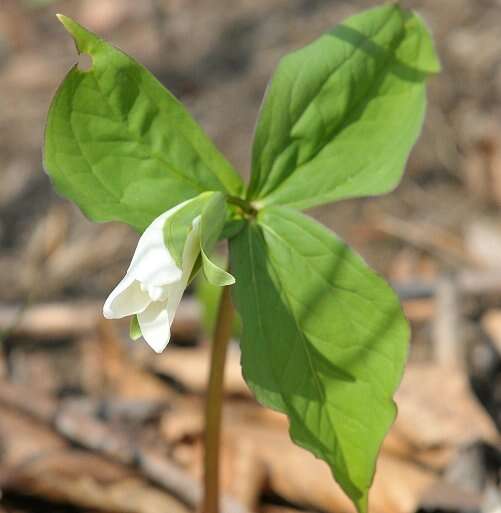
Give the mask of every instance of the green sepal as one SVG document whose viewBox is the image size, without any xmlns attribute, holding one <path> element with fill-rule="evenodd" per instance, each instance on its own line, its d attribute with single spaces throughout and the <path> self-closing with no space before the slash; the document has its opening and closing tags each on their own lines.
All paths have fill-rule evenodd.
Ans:
<svg viewBox="0 0 501 513">
<path fill-rule="evenodd" d="M 133 315 L 130 320 L 129 329 L 129 335 L 132 340 L 135 341 L 142 337 L 142 334 L 137 315 Z"/>
<path fill-rule="evenodd" d="M 223 290 L 222 287 L 211 285 L 201 273 L 194 282 L 194 290 L 196 298 L 201 307 L 201 319 L 204 332 L 207 336 L 211 336 L 214 332 L 216 321 L 218 308 Z M 233 321 L 233 327 L 232 331 L 234 339 L 240 339 L 242 331 L 241 323 L 239 315 L 235 315 Z M 225 258 L 221 255 L 217 254 L 212 258 L 216 259 L 218 265 L 222 268 L 226 268 L 226 263 Z"/>
<path fill-rule="evenodd" d="M 202 260 L 201 255 L 199 255 L 196 260 L 188 280 L 188 285 L 191 285 L 197 277 L 199 272 L 202 267 Z"/>
<path fill-rule="evenodd" d="M 187 237 L 192 229 L 192 224 L 194 219 L 202 214 L 205 206 L 214 193 L 212 192 L 205 192 L 192 199 L 166 219 L 164 226 L 164 241 L 176 264 L 181 269 L 184 249 Z"/>
<path fill-rule="evenodd" d="M 212 284 L 218 286 L 226 286 L 235 283 L 235 278 L 229 273 L 221 268 L 211 260 L 208 255 L 211 253 L 223 230 L 226 222 L 227 214 L 227 207 L 225 197 L 219 193 L 214 193 L 205 205 L 202 214 L 200 224 L 200 238 L 202 261 L 203 270 L 205 278 Z"/>
<path fill-rule="evenodd" d="M 235 284 L 235 280 L 234 276 L 229 273 L 221 268 L 208 258 L 203 248 L 202 248 L 201 252 L 203 264 L 203 272 L 205 277 L 210 284 L 217 286 L 222 287 Z"/>
<path fill-rule="evenodd" d="M 188 235 L 193 228 L 193 222 L 198 216 L 200 220 L 200 256 L 197 260 L 189 280 L 194 278 L 199 269 L 203 267 L 204 275 L 209 282 L 218 286 L 226 286 L 235 282 L 233 277 L 210 260 L 209 255 L 220 238 L 226 223 L 227 213 L 226 197 L 223 193 L 210 191 L 203 193 L 189 201 L 167 219 L 164 225 L 164 241 L 177 266 L 181 269 L 184 249 Z"/>
<path fill-rule="evenodd" d="M 201 247 L 208 253 L 212 251 L 222 232 L 226 222 L 227 216 L 227 207 L 225 195 L 216 192 L 212 194 L 204 204 L 201 217 L 200 235 L 201 243 Z"/>
</svg>

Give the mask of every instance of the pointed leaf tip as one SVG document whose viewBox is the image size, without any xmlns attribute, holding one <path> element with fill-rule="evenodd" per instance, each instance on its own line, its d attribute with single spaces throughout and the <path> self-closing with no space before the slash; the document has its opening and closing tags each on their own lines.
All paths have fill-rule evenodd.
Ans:
<svg viewBox="0 0 501 513">
<path fill-rule="evenodd" d="M 92 49 L 95 44 L 99 42 L 99 38 L 94 34 L 69 17 L 59 13 L 56 16 L 74 40 L 78 51 L 81 52 L 87 52 L 92 53 Z"/>
<path fill-rule="evenodd" d="M 69 33 L 73 35 L 73 31 L 76 23 L 70 18 L 61 13 L 57 13 L 56 16 L 60 22 L 65 28 Z"/>
</svg>

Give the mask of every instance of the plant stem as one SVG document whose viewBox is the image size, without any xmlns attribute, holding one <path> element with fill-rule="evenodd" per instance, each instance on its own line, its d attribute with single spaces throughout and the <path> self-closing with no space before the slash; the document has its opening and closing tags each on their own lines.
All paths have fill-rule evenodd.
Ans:
<svg viewBox="0 0 501 513">
<path fill-rule="evenodd" d="M 228 203 L 233 204 L 239 207 L 243 212 L 249 216 L 253 217 L 255 216 L 257 212 L 253 205 L 246 200 L 235 196 L 228 196 L 227 199 Z"/>
<path fill-rule="evenodd" d="M 228 344 L 232 332 L 233 310 L 230 294 L 230 287 L 226 286 L 223 289 L 219 307 L 212 345 L 210 371 L 206 403 L 206 410 L 204 473 L 204 497 L 202 509 L 202 513 L 220 513 L 219 496 L 219 471 L 221 424 L 223 397 L 224 371 Z"/>
</svg>

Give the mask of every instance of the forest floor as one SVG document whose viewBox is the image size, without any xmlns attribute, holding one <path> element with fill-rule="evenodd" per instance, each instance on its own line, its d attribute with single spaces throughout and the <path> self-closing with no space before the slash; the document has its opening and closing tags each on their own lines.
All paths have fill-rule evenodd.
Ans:
<svg viewBox="0 0 501 513">
<path fill-rule="evenodd" d="M 185 104 L 232 163 L 247 178 L 251 142 L 256 117 L 265 87 L 281 55 L 310 41 L 348 15 L 380 3 L 366 0 L 183 0 L 0 0 L 0 334 L 0 513 L 62 512 L 145 513 L 194 511 L 200 493 L 202 420 L 209 338 L 203 320 L 204 306 L 193 292 L 184 300 L 174 327 L 174 341 L 163 355 L 154 357 L 144 345 L 128 342 L 127 324 L 103 321 L 100 313 L 103 300 L 125 271 L 138 236 L 119 224 L 93 225 L 75 207 L 55 194 L 42 167 L 43 124 L 54 90 L 77 57 L 72 42 L 54 15 L 58 11 L 75 18 L 146 65 Z M 393 284 L 401 296 L 413 330 L 410 362 L 397 397 L 399 417 L 383 447 L 371 496 L 373 513 L 456 512 L 501 512 L 499 427 L 501 422 L 501 49 L 499 0 L 418 0 L 402 2 L 422 14 L 433 30 L 444 71 L 430 82 L 427 120 L 400 187 L 386 197 L 347 201 L 317 209 L 310 213 L 338 233 Z M 231 498 L 227 513 L 351 512 L 351 506 L 332 479 L 326 466 L 289 442 L 286 419 L 255 404 L 240 375 L 238 344 L 235 340 L 229 356 L 224 419 L 223 480 L 225 493 Z"/>
</svg>

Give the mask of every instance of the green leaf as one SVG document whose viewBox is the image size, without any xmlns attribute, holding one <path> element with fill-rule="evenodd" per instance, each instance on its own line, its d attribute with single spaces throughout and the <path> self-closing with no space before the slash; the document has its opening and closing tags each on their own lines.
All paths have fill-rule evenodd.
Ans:
<svg viewBox="0 0 501 513">
<path fill-rule="evenodd" d="M 287 56 L 280 62 L 267 93 L 258 122 L 253 149 L 252 173 L 248 196 L 257 208 L 273 204 L 282 204 L 302 209 L 345 198 L 379 194 L 389 191 L 398 184 L 408 155 L 421 130 L 426 105 L 425 82 L 429 74 L 438 72 L 440 68 L 429 33 L 419 17 L 395 5 L 386 5 L 350 18 L 306 47 Z"/>
<path fill-rule="evenodd" d="M 90 55 L 93 65 L 88 72 L 73 66 L 58 90 L 49 111 L 46 130 L 44 165 L 59 193 L 71 199 L 92 219 L 98 221 L 120 220 L 142 231 L 160 214 L 175 205 L 208 190 L 224 191 L 236 195 L 240 194 L 243 186 L 240 178 L 179 101 L 169 92 L 141 65 L 65 16 L 58 16 L 75 41 L 78 51 Z"/>
<path fill-rule="evenodd" d="M 409 331 L 397 297 L 390 287 L 341 241 L 325 228 L 302 214 L 286 207 L 271 207 L 262 211 L 255 222 L 251 223 L 231 242 L 230 251 L 232 268 L 237 278 L 234 293 L 238 310 L 243 320 L 242 361 L 244 377 L 262 404 L 287 414 L 290 420 L 290 434 L 294 441 L 328 463 L 336 479 L 355 504 L 359 512 L 367 512 L 368 491 L 373 478 L 376 459 L 384 437 L 395 418 L 396 410 L 392 397 L 401 379 L 408 348 Z"/>
<path fill-rule="evenodd" d="M 130 320 L 129 329 L 129 335 L 132 340 L 135 341 L 142 337 L 142 334 L 140 326 L 137 317 L 137 315 L 133 315 Z"/>
<path fill-rule="evenodd" d="M 245 219 L 229 219 L 226 223 L 221 234 L 220 239 L 230 239 L 234 237 L 245 227 L 246 223 Z"/>
</svg>

